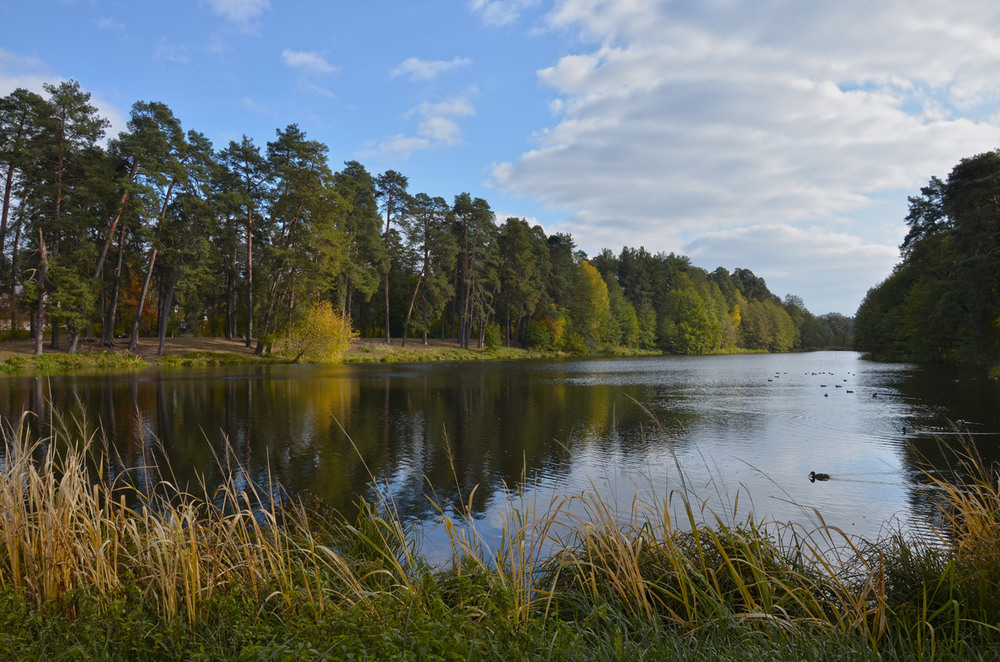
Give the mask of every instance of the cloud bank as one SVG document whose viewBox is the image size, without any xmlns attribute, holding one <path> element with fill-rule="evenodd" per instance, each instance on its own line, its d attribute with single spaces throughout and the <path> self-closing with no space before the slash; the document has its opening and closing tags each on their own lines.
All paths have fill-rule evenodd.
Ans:
<svg viewBox="0 0 1000 662">
<path fill-rule="evenodd" d="M 549 29 L 573 32 L 591 45 L 537 72 L 541 82 L 551 90 L 554 125 L 536 135 L 536 148 L 493 168 L 490 185 L 570 213 L 564 228 L 589 250 L 622 242 L 679 251 L 683 246 L 708 266 L 746 266 L 756 250 L 758 269 L 775 276 L 785 269 L 767 241 L 780 241 L 784 254 L 796 254 L 809 282 L 812 265 L 829 264 L 815 230 L 842 241 L 843 251 L 859 258 L 815 276 L 851 290 L 850 314 L 866 289 L 889 273 L 896 247 L 885 240 L 894 234 L 878 224 L 902 224 L 902 216 L 881 220 L 866 217 L 878 195 L 896 191 L 903 202 L 933 175 L 945 175 L 959 159 L 1000 146 L 995 104 L 1000 98 L 1000 79 L 994 75 L 1000 62 L 1000 6 L 984 2 L 853 2 L 806 4 L 781 0 L 765 3 L 671 3 L 654 0 L 560 0 L 547 17 Z M 881 276 L 862 284 L 860 274 Z"/>
</svg>

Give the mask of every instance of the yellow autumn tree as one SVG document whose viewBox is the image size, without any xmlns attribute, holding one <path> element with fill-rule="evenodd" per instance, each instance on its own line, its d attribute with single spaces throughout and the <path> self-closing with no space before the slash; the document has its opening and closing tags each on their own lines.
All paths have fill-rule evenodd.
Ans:
<svg viewBox="0 0 1000 662">
<path fill-rule="evenodd" d="M 320 301 L 311 305 L 305 317 L 291 327 L 280 343 L 281 350 L 293 356 L 292 361 L 296 363 L 304 359 L 312 363 L 334 363 L 340 361 L 351 344 L 357 339 L 358 335 L 352 328 L 350 316 L 334 312 L 332 305 L 326 301 Z"/>
<path fill-rule="evenodd" d="M 606 331 L 610 321 L 610 303 L 607 285 L 596 268 L 586 261 L 581 261 L 579 265 L 580 273 L 570 304 L 570 311 L 574 333 L 578 335 L 588 351 L 593 351 L 602 343 L 606 341 Z"/>
</svg>

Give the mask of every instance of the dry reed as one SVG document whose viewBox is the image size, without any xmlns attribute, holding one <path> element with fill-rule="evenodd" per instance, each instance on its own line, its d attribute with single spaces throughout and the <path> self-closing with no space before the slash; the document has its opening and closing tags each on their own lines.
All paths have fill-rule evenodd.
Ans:
<svg viewBox="0 0 1000 662">
<path fill-rule="evenodd" d="M 814 512 L 818 524 L 809 530 L 802 525 L 737 519 L 738 495 L 729 514 L 715 513 L 684 489 L 653 499 L 633 498 L 624 517 L 594 488 L 572 496 L 527 489 L 507 493 L 499 538 L 481 535 L 472 516 L 474 492 L 461 494 L 454 510 L 438 504 L 439 520 L 450 540 L 453 576 L 471 571 L 494 599 L 488 607 L 467 600 L 468 617 L 483 618 L 490 608 L 518 624 L 606 604 L 638 622 L 693 631 L 716 625 L 748 627 L 775 633 L 815 632 L 860 637 L 876 647 L 891 631 L 896 638 L 940 631 L 948 618 L 956 648 L 964 625 L 990 629 L 996 613 L 998 577 L 994 556 L 1000 533 L 1000 480 L 970 454 L 964 466 L 972 479 L 960 485 L 928 472 L 927 479 L 941 495 L 949 529 L 948 545 L 934 552 L 949 572 L 941 574 L 931 562 L 936 590 L 925 571 L 909 583 L 923 582 L 923 607 L 906 612 L 898 598 L 903 554 L 886 546 L 862 546 Z M 28 413 L 4 429 L 5 452 L 0 459 L 0 589 L 16 591 L 38 607 L 81 590 L 112 599 L 128 587 L 153 600 L 163 619 L 202 619 L 213 595 L 238 594 L 258 607 L 292 610 L 304 604 L 318 616 L 337 603 L 384 610 L 384 599 L 427 601 L 445 579 L 442 570 L 428 567 L 388 492 L 376 503 L 362 502 L 357 519 L 319 522 L 300 504 L 284 502 L 270 483 L 259 487 L 225 457 L 220 461 L 229 478 L 222 486 L 195 496 L 152 460 L 137 470 L 145 480 L 132 482 L 128 470 L 108 481 L 108 449 L 80 422 L 54 427 L 57 436 L 32 441 Z"/>
</svg>

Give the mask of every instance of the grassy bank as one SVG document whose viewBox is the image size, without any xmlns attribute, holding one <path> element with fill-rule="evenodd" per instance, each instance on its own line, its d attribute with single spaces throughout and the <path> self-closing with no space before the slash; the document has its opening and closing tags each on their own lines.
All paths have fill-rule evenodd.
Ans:
<svg viewBox="0 0 1000 662">
<path fill-rule="evenodd" d="M 0 343 L 0 374 L 39 374 L 43 375 L 85 371 L 105 372 L 134 370 L 154 366 L 166 368 L 197 368 L 201 367 L 273 365 L 292 362 L 293 355 L 278 352 L 265 356 L 258 356 L 240 340 L 186 336 L 166 339 L 163 355 L 156 355 L 157 342 L 147 339 L 133 352 L 123 347 L 95 353 L 91 344 L 80 353 L 73 355 L 46 347 L 46 353 L 41 356 L 33 356 L 33 341 L 9 341 Z M 556 358 L 565 358 L 573 355 L 563 352 L 530 350 L 502 347 L 491 350 L 478 348 L 464 349 L 454 342 L 436 340 L 427 345 L 412 339 L 404 348 L 397 337 L 390 345 L 379 339 L 362 339 L 353 344 L 342 360 L 346 363 L 405 363 L 451 361 L 493 361 Z M 661 352 L 621 349 L 605 356 L 630 356 L 657 355 Z"/>
<path fill-rule="evenodd" d="M 570 358 L 578 355 L 563 351 L 528 349 L 505 347 L 490 349 L 473 347 L 468 349 L 462 348 L 456 343 L 448 341 L 434 341 L 425 346 L 418 340 L 409 340 L 405 348 L 398 339 L 394 339 L 392 344 L 387 344 L 381 339 L 362 339 L 354 344 L 344 357 L 344 363 L 404 363 L 454 361 L 499 361 L 529 359 Z M 606 356 L 657 356 L 662 353 L 658 351 L 631 349 L 622 347 L 610 352 L 590 355 L 595 357 Z"/>
<path fill-rule="evenodd" d="M 0 373 L 13 375 L 18 374 L 31 374 L 48 375 L 68 373 L 95 372 L 115 372 L 137 370 L 150 367 L 149 363 L 137 356 L 122 353 L 108 352 L 84 353 L 77 354 L 55 353 L 39 355 L 19 355 L 0 360 Z"/>
<path fill-rule="evenodd" d="M 531 358 L 557 358 L 568 356 L 564 353 L 552 351 L 538 351 L 504 347 L 491 350 L 475 348 L 466 349 L 451 343 L 446 344 L 440 343 L 425 347 L 417 342 L 410 343 L 404 348 L 397 340 L 393 345 L 382 342 L 358 342 L 344 356 L 344 363 L 409 363 L 424 362 L 513 360 Z"/>
<path fill-rule="evenodd" d="M 0 657 L 37 659 L 310 659 L 744 659 L 995 659 L 1000 653 L 1000 573 L 995 554 L 1000 545 L 1000 488 L 996 476 L 967 456 L 968 483 L 954 486 L 930 475 L 949 528 L 941 544 L 929 545 L 895 536 L 861 545 L 830 526 L 809 531 L 790 524 L 736 523 L 700 508 L 681 491 L 671 495 L 683 516 L 674 522 L 671 504 L 635 502 L 630 520 L 620 522 L 598 492 L 558 496 L 544 503 L 511 497 L 497 545 L 478 537 L 475 521 L 443 508 L 440 519 L 454 552 L 447 567 L 431 567 L 420 554 L 407 527 L 388 502 L 364 504 L 352 519 L 290 501 L 277 501 L 269 485 L 256 485 L 234 464 L 227 484 L 185 493 L 154 463 L 124 473 L 96 437 L 88 439 L 70 422 L 53 439 L 30 442 L 27 417 L 7 428 L 0 468 L 0 629 Z"/>
</svg>

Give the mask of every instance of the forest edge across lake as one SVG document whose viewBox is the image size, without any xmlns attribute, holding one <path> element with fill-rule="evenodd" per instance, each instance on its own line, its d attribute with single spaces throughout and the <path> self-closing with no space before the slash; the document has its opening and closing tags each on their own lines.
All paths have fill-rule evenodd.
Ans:
<svg viewBox="0 0 1000 662">
<path fill-rule="evenodd" d="M 91 352 L 88 343 L 81 343 L 81 353 L 73 354 L 48 348 L 43 357 L 53 361 L 53 368 L 63 365 L 72 370 L 72 364 L 59 360 L 80 359 L 80 364 L 100 368 L 96 357 L 111 355 L 134 359 L 117 361 L 111 367 L 130 368 L 144 368 L 149 366 L 174 367 L 225 365 L 274 364 L 289 362 L 276 355 L 260 357 L 239 338 L 230 340 L 225 338 L 184 336 L 165 340 L 163 356 L 157 356 L 157 343 L 153 338 L 132 351 L 123 343 L 120 347 L 100 350 L 95 342 Z M 457 341 L 432 340 L 426 345 L 411 340 L 404 348 L 398 338 L 391 345 L 379 338 L 364 338 L 356 341 L 344 356 L 343 363 L 400 362 L 414 362 L 452 360 L 503 360 L 569 357 L 567 352 L 527 350 L 515 348 L 500 348 L 493 350 L 474 348 L 462 349 Z M 31 365 L 34 343 L 30 340 L 0 342 L 0 371 L 10 373 L 23 373 L 38 369 Z M 627 355 L 642 356 L 661 355 L 659 350 L 637 350 Z"/>
</svg>

